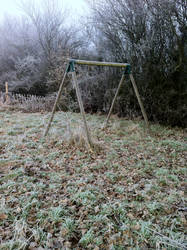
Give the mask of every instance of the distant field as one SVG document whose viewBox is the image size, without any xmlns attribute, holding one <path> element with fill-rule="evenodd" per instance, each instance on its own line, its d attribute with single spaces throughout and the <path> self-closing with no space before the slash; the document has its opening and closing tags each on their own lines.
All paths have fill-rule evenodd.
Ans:
<svg viewBox="0 0 187 250">
<path fill-rule="evenodd" d="M 0 113 L 0 249 L 95 249 L 186 249 L 185 234 L 186 223 L 185 186 L 187 147 L 182 129 L 173 129 L 156 125 L 151 125 L 152 134 L 145 133 L 142 121 L 129 121 L 124 119 L 112 118 L 107 129 L 102 131 L 101 127 L 105 117 L 97 115 L 87 115 L 88 123 L 94 140 L 97 146 L 97 152 L 88 151 L 84 143 L 84 135 L 80 128 L 81 118 L 79 114 L 57 112 L 49 134 L 44 140 L 42 136 L 44 129 L 44 123 L 49 119 L 49 113 L 42 114 L 38 113 L 29 114 L 8 111 Z"/>
</svg>

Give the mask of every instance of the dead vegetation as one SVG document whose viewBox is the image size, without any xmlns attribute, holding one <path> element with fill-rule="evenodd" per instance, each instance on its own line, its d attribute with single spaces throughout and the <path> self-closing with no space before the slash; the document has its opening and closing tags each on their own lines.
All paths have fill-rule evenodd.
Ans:
<svg viewBox="0 0 187 250">
<path fill-rule="evenodd" d="M 78 114 L 57 112 L 48 137 L 43 138 L 44 123 L 50 114 L 13 112 L 0 112 L 0 242 L 0 248 L 4 250 L 13 249 L 139 249 L 166 249 L 170 250 L 186 248 L 185 232 L 186 222 L 186 206 L 185 202 L 186 152 L 187 147 L 184 138 L 184 129 L 173 129 L 155 124 L 150 126 L 154 134 L 145 134 L 143 121 L 131 121 L 115 118 L 104 131 L 100 128 L 106 117 L 99 115 L 86 116 L 92 136 L 103 148 L 96 153 L 89 151 L 85 145 L 85 139 L 81 127 L 81 116 Z"/>
<path fill-rule="evenodd" d="M 55 100 L 55 95 L 50 95 L 46 97 L 32 95 L 28 95 L 14 94 L 10 94 L 9 92 L 9 96 L 8 101 L 6 101 L 5 94 L 6 93 L 0 92 L 0 106 L 1 110 L 11 110 L 27 112 L 32 112 L 32 113 L 36 112 L 40 112 L 51 111 L 53 105 Z"/>
</svg>

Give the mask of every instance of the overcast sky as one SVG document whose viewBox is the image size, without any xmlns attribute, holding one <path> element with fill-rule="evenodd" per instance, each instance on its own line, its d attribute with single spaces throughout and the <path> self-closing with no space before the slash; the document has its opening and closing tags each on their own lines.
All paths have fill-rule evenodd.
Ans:
<svg viewBox="0 0 187 250">
<path fill-rule="evenodd" d="M 18 7 L 16 3 L 20 1 L 18 0 L 0 0 L 0 19 L 1 21 L 4 16 L 4 15 L 8 14 L 9 15 L 13 15 L 17 16 L 21 15 L 21 12 Z M 78 15 L 76 16 L 84 15 L 85 11 L 87 8 L 87 6 L 84 0 L 60 0 L 58 1 L 64 3 L 62 4 L 72 9 L 73 15 Z M 46 0 L 38 0 L 35 2 L 41 2 Z M 27 0 L 28 2 L 32 0 Z"/>
</svg>

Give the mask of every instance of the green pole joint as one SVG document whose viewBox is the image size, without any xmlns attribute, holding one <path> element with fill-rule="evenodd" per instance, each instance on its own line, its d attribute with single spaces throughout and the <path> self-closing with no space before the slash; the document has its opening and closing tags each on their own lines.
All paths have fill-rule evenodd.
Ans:
<svg viewBox="0 0 187 250">
<path fill-rule="evenodd" d="M 75 60 L 71 60 L 70 62 L 69 60 L 69 64 L 67 68 L 67 73 L 71 72 L 75 72 Z"/>
<path fill-rule="evenodd" d="M 125 75 L 131 74 L 131 66 L 132 65 L 128 64 L 125 69 L 124 74 Z"/>
</svg>

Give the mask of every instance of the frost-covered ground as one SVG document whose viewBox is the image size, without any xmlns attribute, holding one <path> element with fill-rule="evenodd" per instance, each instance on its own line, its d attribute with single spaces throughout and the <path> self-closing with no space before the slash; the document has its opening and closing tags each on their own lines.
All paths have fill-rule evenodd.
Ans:
<svg viewBox="0 0 187 250">
<path fill-rule="evenodd" d="M 58 112 L 56 116 L 49 134 L 44 140 L 42 136 L 45 122 L 49 118 L 49 113 L 23 114 L 25 113 L 8 111 L 0 113 L 0 242 L 0 249 L 111 249 L 185 249 L 186 208 L 184 195 L 185 187 L 186 161 L 187 157 L 186 152 L 187 146 L 184 140 L 184 131 L 180 129 L 173 129 L 156 125 L 151 125 L 152 134 L 145 134 L 142 121 L 130 121 L 113 117 L 107 129 L 102 131 L 101 127 L 105 117 L 97 115 L 86 115 L 92 135 L 99 146 L 97 152 L 92 152 L 76 140 L 73 142 L 70 137 L 71 132 L 83 136 L 80 130 L 81 119 L 79 114 Z"/>
</svg>

